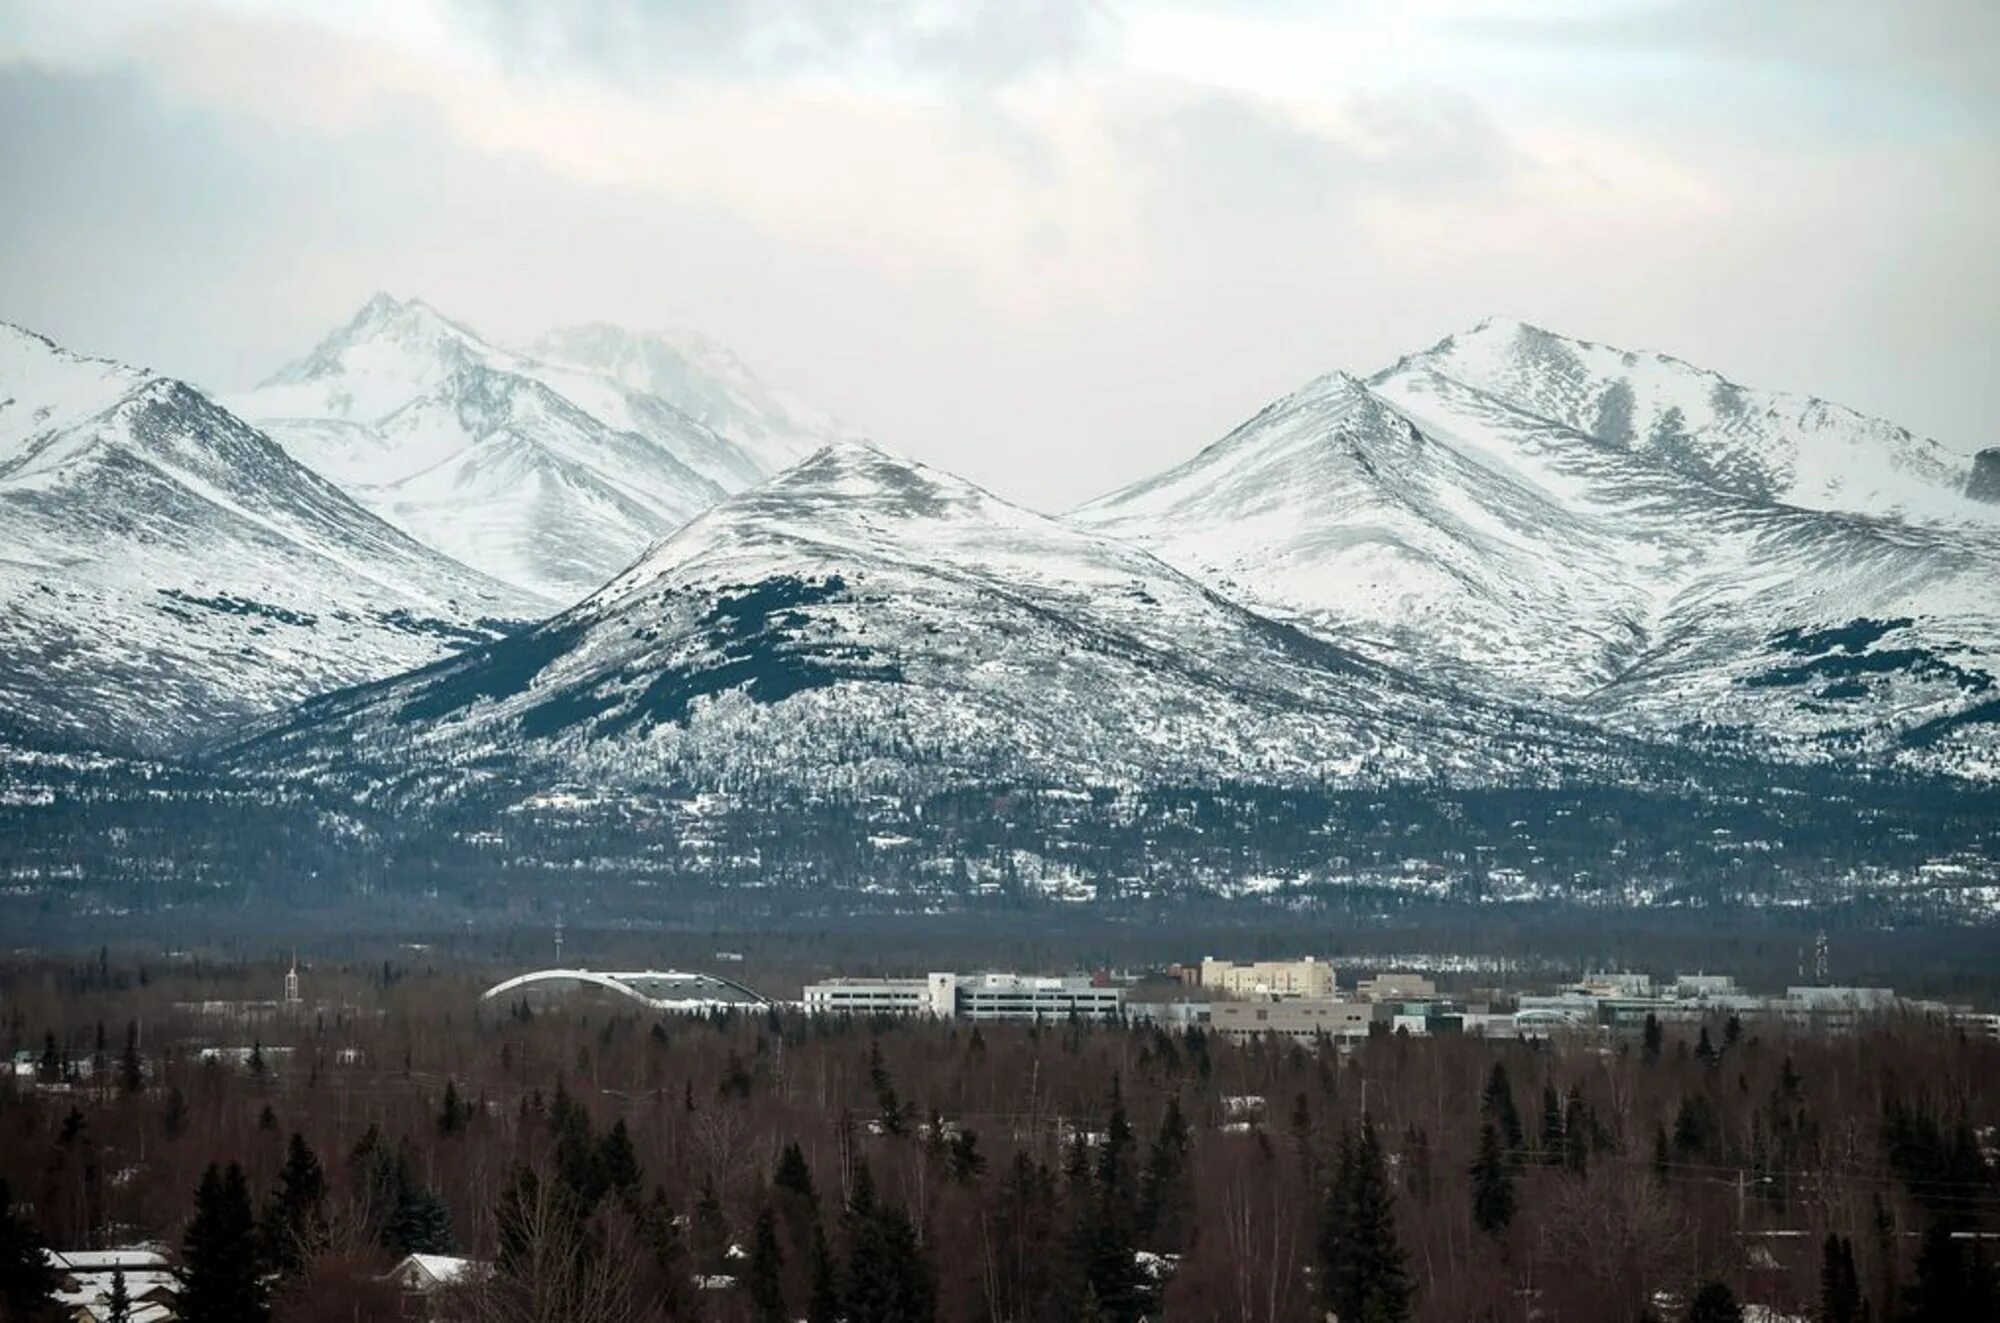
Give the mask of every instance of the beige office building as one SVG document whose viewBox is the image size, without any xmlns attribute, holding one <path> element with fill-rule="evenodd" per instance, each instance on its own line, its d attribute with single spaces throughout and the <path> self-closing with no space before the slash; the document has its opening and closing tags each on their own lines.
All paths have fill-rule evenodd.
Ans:
<svg viewBox="0 0 2000 1323">
<path fill-rule="evenodd" d="M 1275 1001 L 1217 1001 L 1211 1007 L 1211 1029 L 1233 1042 L 1247 1042 L 1266 1035 L 1298 1041 L 1312 1041 L 1322 1034 L 1337 1040 L 1366 1037 L 1373 1017 L 1373 1008 L 1365 1003 L 1338 1001 L 1327 998 L 1295 998 Z"/>
<path fill-rule="evenodd" d="M 1301 959 L 1289 961 L 1230 962 L 1204 957 L 1201 969 L 1201 985 L 1212 992 L 1231 997 L 1305 997 L 1330 999 L 1335 996 L 1335 974 L 1330 963 L 1308 956 Z"/>
</svg>

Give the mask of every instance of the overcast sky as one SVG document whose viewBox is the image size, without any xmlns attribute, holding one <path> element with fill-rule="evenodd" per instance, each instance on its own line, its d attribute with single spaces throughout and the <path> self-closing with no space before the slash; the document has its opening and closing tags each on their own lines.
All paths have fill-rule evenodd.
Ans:
<svg viewBox="0 0 2000 1323">
<path fill-rule="evenodd" d="M 2000 5 L 1991 0 L 1195 0 L 1157 4 L 1051 0 L 330 0 L 326 3 L 0 0 L 0 318 L 223 390 L 254 383 L 348 317 L 376 288 L 418 297 L 500 339 L 582 319 L 697 328 L 733 345 L 769 379 L 892 446 L 1044 508 L 1062 508 L 1183 457 L 1302 380 L 1334 366 L 1365 373 L 1493 313 L 1628 347 L 1664 349 L 1755 384 L 1814 391 L 1967 448 L 2000 443 L 2000 265 L 1993 236 L 2000 209 Z"/>
</svg>

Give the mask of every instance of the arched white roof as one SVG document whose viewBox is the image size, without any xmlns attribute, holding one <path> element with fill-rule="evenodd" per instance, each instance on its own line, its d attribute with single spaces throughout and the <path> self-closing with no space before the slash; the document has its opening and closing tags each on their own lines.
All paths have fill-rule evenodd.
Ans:
<svg viewBox="0 0 2000 1323">
<path fill-rule="evenodd" d="M 502 981 L 482 993 L 481 1001 L 491 1001 L 521 990 L 545 984 L 576 983 L 594 985 L 658 1011 L 696 1011 L 729 1007 L 769 1005 L 769 999 L 737 982 L 706 973 L 655 970 L 615 972 L 554 968 L 527 972 Z"/>
</svg>

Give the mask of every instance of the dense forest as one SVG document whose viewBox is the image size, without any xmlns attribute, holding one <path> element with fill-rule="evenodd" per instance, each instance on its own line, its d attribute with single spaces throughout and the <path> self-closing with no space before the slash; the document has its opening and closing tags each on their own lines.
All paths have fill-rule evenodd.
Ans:
<svg viewBox="0 0 2000 1323">
<path fill-rule="evenodd" d="M 38 1318 L 31 1248 L 162 1242 L 182 1265 L 191 1319 L 348 1320 L 401 1317 L 408 1303 L 383 1275 L 405 1251 L 464 1254 L 491 1272 L 428 1301 L 446 1319 L 1299 1320 L 1703 1320 L 1751 1317 L 1914 1323 L 1994 1316 L 2000 1044 L 1936 1023 L 1883 1021 L 1846 1036 L 1812 1036 L 1768 1022 L 1728 1020 L 1529 1043 L 1381 1035 L 1345 1052 L 1329 1042 L 1229 1044 L 1196 1027 L 811 1019 L 780 1011 L 665 1019 L 606 1004 L 478 1006 L 472 971 L 393 967 L 315 971 L 304 1009 L 243 1019 L 203 1002 L 267 992 L 276 971 L 236 966 L 141 973 L 106 956 L 88 966 L 22 965 L 3 971 L 5 1032 L 28 1069 L 0 1087 L 0 1171 L 11 1197 L 0 1247 L 0 1290 L 16 1318 Z"/>
<path fill-rule="evenodd" d="M 469 913 L 558 905 L 640 920 L 697 915 L 764 920 L 961 909 L 1000 913 L 1084 906 L 1115 912 L 1211 903 L 1343 913 L 1555 904 L 1601 910 L 1738 907 L 1782 911 L 1809 905 L 1840 924 L 1989 923 L 2000 908 L 2000 791 L 1963 782 L 1857 775 L 1822 769 L 1709 764 L 1699 777 L 1656 784 L 1462 788 L 1401 784 L 1346 789 L 1244 785 L 1068 788 L 1009 784 L 842 798 L 667 786 L 645 793 L 492 783 L 425 806 L 389 804 L 335 785 L 274 784 L 198 767 L 49 754 L 0 762 L 0 918 L 210 908 L 288 913 L 302 904 L 366 914 L 385 898 L 422 899 Z"/>
</svg>

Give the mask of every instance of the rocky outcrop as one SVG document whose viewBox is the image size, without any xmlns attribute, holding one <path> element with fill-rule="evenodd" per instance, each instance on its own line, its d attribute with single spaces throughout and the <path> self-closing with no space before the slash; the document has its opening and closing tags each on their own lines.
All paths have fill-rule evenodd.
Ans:
<svg viewBox="0 0 2000 1323">
<path fill-rule="evenodd" d="M 2000 447 L 1991 447 L 1979 452 L 1974 458 L 1974 465 L 1966 487 L 1966 495 L 1972 499 L 2000 505 Z"/>
</svg>

